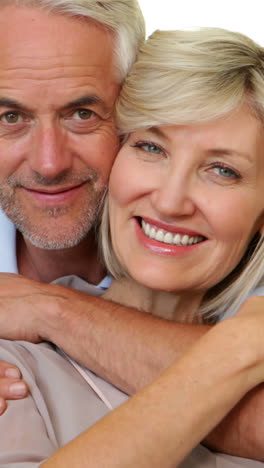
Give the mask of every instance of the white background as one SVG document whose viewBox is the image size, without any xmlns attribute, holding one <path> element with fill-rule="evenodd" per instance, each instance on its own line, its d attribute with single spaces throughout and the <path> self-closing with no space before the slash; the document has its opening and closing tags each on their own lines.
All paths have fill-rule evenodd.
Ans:
<svg viewBox="0 0 264 468">
<path fill-rule="evenodd" d="M 204 26 L 219 27 L 226 28 L 246 34 L 263 46 L 264 46 L 264 0 L 139 0 L 140 5 L 146 20 L 147 30 L 148 36 L 154 29 L 181 29 Z"/>
</svg>

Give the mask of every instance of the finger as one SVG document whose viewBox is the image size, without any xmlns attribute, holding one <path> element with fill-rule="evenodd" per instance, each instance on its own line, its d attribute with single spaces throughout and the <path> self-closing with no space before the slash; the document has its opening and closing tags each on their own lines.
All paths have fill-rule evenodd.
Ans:
<svg viewBox="0 0 264 468">
<path fill-rule="evenodd" d="M 4 361 L 0 360 L 0 378 L 2 377 L 6 377 L 12 379 L 12 378 L 19 379 L 21 378 L 21 373 L 19 369 L 15 366 Z"/>
<path fill-rule="evenodd" d="M 0 397 L 0 416 L 4 413 L 7 408 L 7 404 L 5 400 L 4 399 Z"/>
<path fill-rule="evenodd" d="M 4 378 L 0 378 L 0 400 L 2 399 L 1 398 L 6 400 L 11 399 L 11 400 L 16 399 L 21 399 L 27 396 L 28 392 L 28 388 L 27 384 L 23 380 L 13 379 Z"/>
</svg>

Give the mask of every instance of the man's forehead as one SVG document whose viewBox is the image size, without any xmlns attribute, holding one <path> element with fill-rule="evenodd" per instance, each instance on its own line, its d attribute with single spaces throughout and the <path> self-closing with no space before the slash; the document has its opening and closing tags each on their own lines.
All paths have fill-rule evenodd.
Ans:
<svg viewBox="0 0 264 468">
<path fill-rule="evenodd" d="M 97 96 L 99 102 L 106 101 L 106 106 L 111 107 L 118 91 L 117 74 L 113 62 L 113 37 L 104 30 L 89 22 L 80 21 L 63 15 L 50 15 L 38 9 L 20 8 L 12 10 L 12 15 L 6 16 L 7 20 L 0 32 L 1 47 L 0 52 L 0 95 L 4 98 L 12 99 L 23 102 L 36 98 L 37 93 L 44 99 L 50 100 L 57 99 L 59 107 L 84 96 Z M 8 8 L 0 13 L 0 19 L 3 19 L 3 12 L 7 13 Z M 14 22 L 15 18 L 19 22 L 16 28 Z"/>
<path fill-rule="evenodd" d="M 54 67 L 58 62 L 58 66 L 72 63 L 76 66 L 82 66 L 85 64 L 90 64 L 96 66 L 102 64 L 112 62 L 113 50 L 114 45 L 113 36 L 104 29 L 89 21 L 83 21 L 79 19 L 60 14 L 50 14 L 37 8 L 20 7 L 6 8 L 0 11 L 0 34 L 1 48 L 0 52 L 1 60 L 11 61 L 14 56 L 18 62 L 17 66 L 23 66 L 23 61 L 27 61 L 31 58 L 36 60 L 44 69 L 50 61 Z"/>
</svg>

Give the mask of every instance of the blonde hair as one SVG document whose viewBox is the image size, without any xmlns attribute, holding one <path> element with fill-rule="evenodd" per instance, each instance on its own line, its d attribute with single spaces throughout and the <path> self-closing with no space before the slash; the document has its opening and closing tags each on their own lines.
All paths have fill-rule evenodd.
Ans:
<svg viewBox="0 0 264 468">
<path fill-rule="evenodd" d="M 119 72 L 119 81 L 123 81 L 135 60 L 140 45 L 145 38 L 145 24 L 143 16 L 137 0 L 103 0 L 99 1 L 95 0 L 0 0 L 0 4 L 1 8 L 12 5 L 18 6 L 37 7 L 56 13 L 67 14 L 74 17 L 89 18 L 105 27 L 114 33 L 115 37 L 115 51 L 117 68 Z"/>
<path fill-rule="evenodd" d="M 116 119 L 120 134 L 124 137 L 135 130 L 153 126 L 202 123 L 223 116 L 236 109 L 246 101 L 255 115 L 262 120 L 264 116 L 264 49 L 242 34 L 215 28 L 203 28 L 195 31 L 156 31 L 141 48 L 138 58 L 126 80 L 116 105 Z M 254 287 L 264 284 L 264 243 L 262 235 L 256 234 L 239 264 L 231 274 L 207 292 L 199 312 L 205 318 L 215 320 L 227 309 L 235 309 Z M 115 277 L 127 275 L 113 252 L 109 222 L 107 199 L 102 217 L 101 240 L 104 259 L 110 273 Z"/>
</svg>

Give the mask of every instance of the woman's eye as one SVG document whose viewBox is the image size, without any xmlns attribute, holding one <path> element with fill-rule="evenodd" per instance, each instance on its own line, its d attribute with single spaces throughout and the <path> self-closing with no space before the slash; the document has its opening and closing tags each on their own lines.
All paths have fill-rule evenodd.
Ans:
<svg viewBox="0 0 264 468">
<path fill-rule="evenodd" d="M 10 124 L 15 124 L 21 121 L 22 119 L 22 117 L 20 113 L 18 112 L 7 112 L 1 116 L 1 120 L 5 123 Z"/>
<path fill-rule="evenodd" d="M 240 178 L 239 174 L 235 171 L 232 169 L 226 166 L 221 166 L 217 165 L 219 166 L 215 166 L 211 169 L 213 169 L 214 173 L 224 178 Z"/>
<path fill-rule="evenodd" d="M 164 154 L 163 150 L 157 145 L 153 143 L 144 142 L 140 142 L 130 146 L 134 147 L 139 148 L 147 152 L 155 154 Z"/>
<path fill-rule="evenodd" d="M 74 117 L 78 120 L 88 120 L 96 114 L 94 112 L 88 109 L 78 109 L 78 110 L 74 112 L 73 117 Z"/>
</svg>

